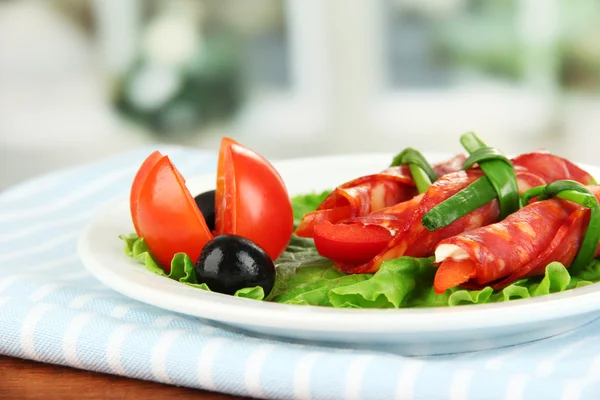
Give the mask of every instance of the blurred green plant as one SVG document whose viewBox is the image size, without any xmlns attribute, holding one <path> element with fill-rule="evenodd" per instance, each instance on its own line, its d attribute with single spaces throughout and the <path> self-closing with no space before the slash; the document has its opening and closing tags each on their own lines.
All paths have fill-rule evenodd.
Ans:
<svg viewBox="0 0 600 400">
<path fill-rule="evenodd" d="M 457 17 L 438 22 L 435 27 L 434 46 L 436 52 L 448 63 L 459 70 L 475 71 L 479 74 L 488 75 L 511 80 L 519 80 L 522 76 L 522 57 L 519 38 L 514 28 L 515 9 L 513 3 L 508 1 L 479 7 L 473 6 Z"/>
<path fill-rule="evenodd" d="M 159 136 L 174 136 L 193 133 L 212 123 L 226 120 L 234 115 L 243 100 L 243 81 L 240 56 L 241 51 L 238 39 L 232 34 L 225 32 L 207 34 L 193 56 L 180 65 L 160 63 L 142 56 L 132 66 L 116 83 L 113 101 L 116 108 L 124 117 L 144 126 L 152 133 Z"/>
</svg>

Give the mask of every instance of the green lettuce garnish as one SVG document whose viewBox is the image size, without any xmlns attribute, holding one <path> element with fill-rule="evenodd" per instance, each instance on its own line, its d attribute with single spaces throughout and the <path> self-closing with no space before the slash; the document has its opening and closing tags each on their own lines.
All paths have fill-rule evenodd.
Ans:
<svg viewBox="0 0 600 400">
<path fill-rule="evenodd" d="M 287 248 L 275 263 L 276 269 L 276 279 L 273 289 L 266 297 L 262 287 L 243 288 L 237 291 L 233 296 L 288 304 L 322 306 L 341 308 L 396 308 L 419 307 L 441 307 L 504 302 L 546 295 L 588 285 L 600 281 L 600 260 L 594 260 L 588 265 L 571 275 L 562 263 L 552 262 L 546 267 L 545 275 L 520 280 L 498 291 L 488 287 L 478 290 L 452 288 L 439 295 L 434 292 L 433 284 L 436 268 L 433 264 L 433 257 L 427 258 L 402 257 L 384 262 L 376 273 L 349 275 L 338 270 L 330 260 L 319 255 L 312 239 L 303 238 L 293 235 Z M 125 253 L 145 266 L 147 270 L 157 274 L 200 289 L 210 291 L 207 285 L 198 283 L 193 262 L 185 253 L 177 253 L 171 262 L 171 272 L 167 275 L 153 257 L 143 239 L 133 234 L 119 236 L 125 243 Z M 296 226 L 304 214 L 314 210 L 331 191 L 292 197 L 295 222 Z"/>
<path fill-rule="evenodd" d="M 168 275 L 159 265 L 150 252 L 143 238 L 139 238 L 134 234 L 128 235 L 120 235 L 119 237 L 125 241 L 125 253 L 144 265 L 147 270 L 154 273 L 203 290 L 210 291 L 209 287 L 204 283 L 198 283 L 194 264 L 189 256 L 183 252 L 175 254 L 171 262 L 171 270 Z M 233 296 L 259 300 L 263 300 L 265 296 L 263 288 L 259 286 L 248 288 L 243 288 L 237 291 Z"/>
<path fill-rule="evenodd" d="M 319 193 L 315 192 L 308 194 L 295 196 L 291 198 L 291 202 L 293 210 L 294 220 L 294 225 L 297 226 L 304 215 L 310 212 L 315 211 L 318 206 L 331 192 L 330 189 Z"/>
<path fill-rule="evenodd" d="M 340 308 L 395 308 L 440 307 L 503 302 L 560 292 L 600 281 L 600 261 L 595 260 L 584 270 L 585 280 L 581 275 L 571 276 L 563 264 L 556 262 L 547 265 L 544 277 L 536 277 L 520 280 L 496 292 L 489 286 L 479 290 L 472 290 L 453 288 L 442 294 L 436 294 L 433 289 L 433 279 L 436 268 L 433 264 L 433 258 L 400 257 L 383 263 L 380 269 L 374 274 L 347 275 L 332 267 L 314 267 L 297 269 L 295 273 L 287 277 L 282 292 L 272 298 L 272 301 L 290 304 L 324 306 Z"/>
<path fill-rule="evenodd" d="M 280 269 L 285 268 L 285 269 L 305 267 L 309 266 L 314 267 L 322 266 L 323 267 L 329 267 L 333 265 L 330 260 L 322 256 L 317 252 L 313 239 L 307 238 L 302 238 L 295 235 L 292 235 L 290 242 L 282 255 L 275 262 L 276 267 Z"/>
<path fill-rule="evenodd" d="M 295 273 L 287 282 L 285 288 L 279 295 L 274 297 L 273 301 L 281 303 L 303 305 L 333 306 L 330 300 L 329 295 L 332 289 L 352 285 L 370 278 L 370 275 L 365 274 L 347 275 L 341 272 L 335 267 L 324 267 L 307 267 L 296 269 Z"/>
<path fill-rule="evenodd" d="M 367 279 L 353 285 L 333 288 L 329 294 L 330 302 L 336 307 L 375 308 L 398 308 L 406 305 L 410 296 L 418 286 L 420 282 L 427 281 L 431 282 L 436 269 L 432 267 L 432 258 L 422 258 L 402 257 L 383 263 L 378 271 Z"/>
<path fill-rule="evenodd" d="M 263 288 L 259 286 L 241 289 L 236 292 L 234 296 L 259 300 L 271 300 L 288 288 L 287 279 L 292 276 L 297 268 L 309 266 L 314 267 L 332 267 L 332 262 L 318 254 L 312 239 L 303 238 L 293 235 L 287 248 L 275 263 L 277 270 L 274 287 L 266 299 Z M 171 271 L 168 275 L 153 257 L 143 238 L 139 238 L 136 234 L 118 236 L 125 242 L 125 253 L 145 266 L 149 271 L 197 288 L 210 291 L 209 287 L 204 283 L 198 283 L 195 272 L 195 265 L 186 253 L 176 253 L 171 262 Z M 299 221 L 304 214 L 315 210 L 330 191 L 296 196 L 291 199 L 295 220 Z"/>
<path fill-rule="evenodd" d="M 440 295 L 436 294 L 431 286 L 428 290 L 420 293 L 416 291 L 407 306 L 414 307 L 455 306 L 461 305 L 503 302 L 540 296 L 560 292 L 600 281 L 600 269 L 598 260 L 594 260 L 585 270 L 591 280 L 584 279 L 579 275 L 571 276 L 567 268 L 559 262 L 552 262 L 547 266 L 543 277 L 534 277 L 520 280 L 500 290 L 494 292 L 491 287 L 486 287 L 480 290 L 470 290 L 458 288 L 453 288 Z"/>
</svg>

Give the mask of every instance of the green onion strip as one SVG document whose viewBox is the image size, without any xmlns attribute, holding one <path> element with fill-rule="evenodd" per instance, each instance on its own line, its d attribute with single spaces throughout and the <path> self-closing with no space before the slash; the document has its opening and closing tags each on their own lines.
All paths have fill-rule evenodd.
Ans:
<svg viewBox="0 0 600 400">
<path fill-rule="evenodd" d="M 545 186 L 539 186 L 526 191 L 521 197 L 520 201 L 522 206 L 526 206 L 532 199 L 536 197 L 540 200 L 544 200 L 555 197 L 573 202 L 590 209 L 590 218 L 583 241 L 577 254 L 570 267 L 570 269 L 576 270 L 589 264 L 595 256 L 596 250 L 600 241 L 600 205 L 595 195 L 588 190 L 585 186 L 575 181 L 569 180 L 562 180 L 553 182 Z"/>
<path fill-rule="evenodd" d="M 514 169 L 510 160 L 497 150 L 486 146 L 474 133 L 465 133 L 460 140 L 462 145 L 471 154 L 462 167 L 466 169 L 470 168 L 477 162 L 485 175 L 457 193 L 431 209 L 422 219 L 423 225 L 430 231 L 445 227 L 465 215 L 486 204 L 498 197 L 500 208 L 500 218 L 503 219 L 510 214 L 519 209 L 519 199 L 518 186 Z"/>
<path fill-rule="evenodd" d="M 439 178 L 431 166 L 420 152 L 411 148 L 407 148 L 397 155 L 392 162 L 391 167 L 396 166 L 404 165 L 408 164 L 414 182 L 420 194 L 426 191 L 432 183 Z"/>
</svg>

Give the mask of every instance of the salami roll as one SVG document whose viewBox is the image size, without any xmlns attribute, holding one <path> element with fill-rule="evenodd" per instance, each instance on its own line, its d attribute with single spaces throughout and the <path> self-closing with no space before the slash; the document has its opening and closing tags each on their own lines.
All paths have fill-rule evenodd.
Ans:
<svg viewBox="0 0 600 400">
<path fill-rule="evenodd" d="M 365 216 L 390 206 L 409 200 L 418 194 L 408 166 L 389 167 L 380 173 L 356 178 L 337 187 L 318 207 L 316 211 L 306 214 L 297 228 L 295 234 L 302 237 L 312 237 L 315 224 L 325 221 L 335 223 L 349 218 Z M 438 176 L 442 176 L 450 172 L 460 170 L 466 158 L 464 155 L 458 155 L 446 161 L 432 166 Z"/>
<path fill-rule="evenodd" d="M 325 221 L 315 225 L 313 235 L 316 247 L 321 255 L 340 263 L 357 264 L 367 263 L 381 251 L 396 233 L 404 227 L 422 198 L 424 194 L 419 194 L 411 199 L 377 211 L 367 216 L 350 218 L 335 224 Z"/>
<path fill-rule="evenodd" d="M 484 175 L 478 167 L 465 171 L 459 171 L 447 174 L 432 184 L 413 211 L 403 227 L 396 232 L 386 246 L 367 263 L 355 264 L 333 260 L 336 265 L 346 273 L 370 273 L 378 270 L 382 262 L 403 256 L 424 257 L 432 256 L 436 245 L 444 239 L 484 226 L 497 222 L 500 217 L 498 201 L 494 200 L 462 217 L 447 226 L 431 232 L 424 227 L 421 221 L 424 215 L 434 207 L 455 194 Z M 570 179 L 587 185 L 594 180 L 592 176 L 566 159 L 544 152 L 536 152 L 522 155 L 512 160 L 520 194 L 535 186 L 544 185 L 557 180 Z"/>
<path fill-rule="evenodd" d="M 507 217 L 505 220 L 448 238 L 440 242 L 435 249 L 436 263 L 440 263 L 434 281 L 435 293 L 442 293 L 447 289 L 457 286 L 478 289 L 489 285 L 496 289 L 502 288 L 520 279 L 544 274 L 546 266 L 551 262 L 558 261 L 569 267 L 576 256 L 584 236 L 589 219 L 590 210 L 567 200 L 555 198 L 532 203 Z M 596 196 L 600 198 L 600 186 L 588 186 Z"/>
</svg>

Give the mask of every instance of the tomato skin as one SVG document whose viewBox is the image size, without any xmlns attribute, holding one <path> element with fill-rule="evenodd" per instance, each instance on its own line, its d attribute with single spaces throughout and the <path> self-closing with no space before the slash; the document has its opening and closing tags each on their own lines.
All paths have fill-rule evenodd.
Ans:
<svg viewBox="0 0 600 400">
<path fill-rule="evenodd" d="M 217 237 L 220 234 L 234 234 L 235 228 L 235 222 L 231 216 L 235 214 L 237 201 L 233 201 L 236 197 L 237 190 L 234 179 L 235 175 L 232 171 L 232 162 L 231 147 L 239 144 L 232 139 L 225 137 L 221 142 L 218 161 L 217 172 L 217 179 L 215 193 L 215 232 Z"/>
<path fill-rule="evenodd" d="M 149 155 L 142 164 L 135 176 L 130 193 L 130 210 L 135 230 L 138 236 L 141 237 L 140 231 L 138 225 L 138 210 L 140 193 L 148 175 L 152 169 L 163 156 L 159 151 L 155 151 Z"/>
<path fill-rule="evenodd" d="M 337 262 L 360 265 L 369 261 L 385 248 L 385 247 L 392 238 L 391 234 L 386 228 L 375 225 L 366 225 L 357 223 L 351 224 L 333 224 L 327 221 L 323 221 L 314 226 L 313 236 L 317 250 L 321 255 Z"/>
<path fill-rule="evenodd" d="M 215 207 L 216 211 L 215 226 L 215 236 L 222 234 L 235 234 L 252 240 L 266 251 L 273 260 L 277 259 L 287 247 L 293 231 L 293 215 L 291 202 L 285 185 L 280 175 L 268 161 L 260 155 L 229 138 L 224 138 L 221 143 L 217 176 L 217 186 L 215 196 Z"/>
<path fill-rule="evenodd" d="M 177 252 L 186 252 L 195 264 L 203 247 L 212 237 L 204 219 L 197 207 L 179 172 L 171 162 L 168 156 L 163 156 L 154 165 L 148 173 L 139 193 L 136 223 L 139 229 L 139 236 L 143 237 L 152 253 L 166 272 L 170 272 L 170 264 L 173 257 Z"/>
</svg>

